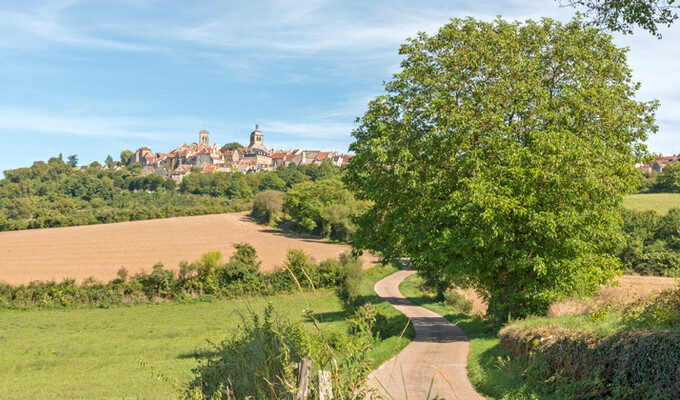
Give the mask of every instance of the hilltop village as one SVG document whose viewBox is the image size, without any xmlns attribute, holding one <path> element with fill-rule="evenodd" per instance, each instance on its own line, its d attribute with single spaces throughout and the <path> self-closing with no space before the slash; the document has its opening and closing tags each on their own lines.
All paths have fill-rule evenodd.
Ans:
<svg viewBox="0 0 680 400">
<path fill-rule="evenodd" d="M 139 163 L 142 168 L 142 175 L 154 173 L 174 180 L 179 183 L 187 175 L 198 168 L 201 173 L 230 172 L 253 172 L 274 170 L 280 166 L 316 164 L 320 164 L 326 160 L 338 167 L 347 162 L 353 156 L 331 152 L 297 149 L 285 151 L 267 148 L 264 144 L 264 135 L 259 129 L 259 125 L 255 125 L 255 129 L 250 135 L 250 141 L 248 147 L 237 148 L 233 150 L 224 150 L 217 144 L 210 144 L 209 131 L 204 129 L 199 132 L 199 143 L 184 144 L 168 153 L 155 153 L 147 147 L 143 147 L 136 150 L 130 159 L 130 163 Z"/>
</svg>

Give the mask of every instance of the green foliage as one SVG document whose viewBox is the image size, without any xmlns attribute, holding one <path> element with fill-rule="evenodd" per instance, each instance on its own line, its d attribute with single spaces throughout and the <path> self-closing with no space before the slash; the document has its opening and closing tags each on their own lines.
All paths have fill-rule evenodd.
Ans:
<svg viewBox="0 0 680 400">
<path fill-rule="evenodd" d="M 183 178 L 179 186 L 182 193 L 187 193 L 203 195 L 207 195 L 215 197 L 223 197 L 231 199 L 241 199 L 248 200 L 252 198 L 252 190 L 247 183 L 245 174 L 238 172 L 229 173 L 221 172 L 217 172 L 213 174 L 192 173 Z"/>
<path fill-rule="evenodd" d="M 673 193 L 680 193 L 680 162 L 676 162 L 666 166 L 661 173 L 658 174 L 654 188 L 656 192 Z"/>
<path fill-rule="evenodd" d="M 175 182 L 157 175 L 135 176 L 130 169 L 110 170 L 99 170 L 91 167 L 85 172 L 75 169 L 57 158 L 51 158 L 47 163 L 37 162 L 31 167 L 5 171 L 5 179 L 0 180 L 0 230 L 12 230 L 81 225 L 193 215 L 238 211 L 241 199 L 207 198 L 175 192 Z"/>
<path fill-rule="evenodd" d="M 283 215 L 282 208 L 285 194 L 286 193 L 274 190 L 267 190 L 259 193 L 254 197 L 252 210 L 251 214 L 256 221 L 266 225 L 272 225 Z"/>
<path fill-rule="evenodd" d="M 78 159 L 77 155 L 73 154 L 75 155 L 70 155 L 67 157 L 68 163 L 69 165 L 70 163 L 71 167 L 77 167 Z"/>
<path fill-rule="evenodd" d="M 268 273 L 260 273 L 259 268 L 261 264 L 253 247 L 247 243 L 234 244 L 236 250 L 227 263 L 223 262 L 221 253 L 217 251 L 203 254 L 200 259 L 190 263 L 184 262 L 180 264 L 178 273 L 167 269 L 160 263 L 154 265 L 151 273 L 141 272 L 131 277 L 123 267 L 118 273 L 118 278 L 106 283 L 89 280 L 78 286 L 74 280 L 65 280 L 59 283 L 35 281 L 27 285 L 0 284 L 0 309 L 64 308 L 83 307 L 106 307 L 131 303 L 143 303 L 189 299 L 199 296 L 211 295 L 217 298 L 232 298 L 275 295 L 294 292 L 300 288 L 338 288 L 339 292 L 350 293 L 353 300 L 358 297 L 363 274 L 361 260 L 346 254 L 341 255 L 339 260 L 327 260 L 318 265 L 300 249 L 291 249 L 284 264 L 287 268 Z"/>
<path fill-rule="evenodd" d="M 501 348 L 509 350 L 513 356 L 526 360 L 524 376 L 532 383 L 543 387 L 548 391 L 561 393 L 569 398 L 590 399 L 667 399 L 680 397 L 680 335 L 645 331 L 625 331 L 607 336 L 586 332 L 569 332 L 554 328 L 547 328 L 527 330 L 511 326 L 501 331 L 500 336 Z"/>
<path fill-rule="evenodd" d="M 671 329 L 680 332 L 680 288 L 671 289 L 665 290 L 651 297 L 640 299 L 627 308 L 623 319 L 626 326 L 638 329 Z"/>
<path fill-rule="evenodd" d="M 352 221 L 353 216 L 359 214 L 370 204 L 365 201 L 356 200 L 354 196 L 344 185 L 340 179 L 333 178 L 316 181 L 310 181 L 297 184 L 287 192 L 283 205 L 283 211 L 289 215 L 307 232 L 338 240 L 349 241 L 352 237 L 355 227 Z"/>
<path fill-rule="evenodd" d="M 678 7 L 674 0 L 563 0 L 557 0 L 562 4 L 574 7 L 586 7 L 585 15 L 591 19 L 593 25 L 603 29 L 621 32 L 625 34 L 632 34 L 635 27 L 639 27 L 660 38 L 659 27 L 665 25 L 669 27 L 679 17 L 676 11 Z"/>
<path fill-rule="evenodd" d="M 241 148 L 245 147 L 244 146 L 237 142 L 230 142 L 232 143 L 228 143 L 222 146 L 221 151 L 232 151 Z"/>
<path fill-rule="evenodd" d="M 680 208 L 675 208 L 668 211 L 667 215 L 661 216 L 652 211 L 641 212 L 623 209 L 622 213 L 624 221 L 623 230 L 626 236 L 626 241 L 625 245 L 618 254 L 624 268 L 637 273 L 645 275 L 673 276 L 674 271 L 680 266 Z"/>
<path fill-rule="evenodd" d="M 120 164 L 124 166 L 126 166 L 130 164 L 130 159 L 134 153 L 130 150 L 125 150 L 120 153 Z"/>
<path fill-rule="evenodd" d="M 337 289 L 336 292 L 338 296 L 344 304 L 347 310 L 353 310 L 360 306 L 362 301 L 361 296 L 361 288 L 364 277 L 364 273 L 361 262 L 356 256 L 345 253 L 340 256 L 340 263 L 343 267 L 338 275 Z"/>
<path fill-rule="evenodd" d="M 391 259 L 410 257 L 413 269 L 430 271 L 459 286 L 474 288 L 489 301 L 489 316 L 498 321 L 546 312 L 550 302 L 570 294 L 592 292 L 616 275 L 620 263 L 611 253 L 621 241 L 619 209 L 623 195 L 636 189 L 637 173 L 633 166 L 646 152 L 640 142 L 658 128 L 653 124 L 657 102 L 642 103 L 634 100 L 638 85 L 631 81 L 631 72 L 625 61 L 626 50 L 614 47 L 611 38 L 577 20 L 564 24 L 548 19 L 510 23 L 500 20 L 489 23 L 469 19 L 452 21 L 432 37 L 422 34 L 401 47 L 402 69 L 386 87 L 387 94 L 374 99 L 353 134 L 356 140 L 349 149 L 356 153 L 346 169 L 345 182 L 362 199 L 374 201 L 372 208 L 360 217 L 354 243 L 358 249 L 372 249 Z"/>
<path fill-rule="evenodd" d="M 292 363 L 299 362 L 311 353 L 310 339 L 300 322 L 294 322 L 275 316 L 271 304 L 265 311 L 262 317 L 254 314 L 248 319 L 243 316 L 241 328 L 215 348 L 219 356 L 197 367 L 194 371 L 196 378 L 191 386 L 209 398 L 216 393 L 220 394 L 219 398 L 291 398 L 296 388 L 296 378 Z M 231 397 L 224 395 L 225 392 L 230 393 Z"/>
<path fill-rule="evenodd" d="M 347 317 L 347 333 L 340 335 L 322 330 L 313 311 L 308 308 L 302 310 L 314 324 L 316 331 L 312 333 L 306 331 L 301 323 L 282 318 L 274 313 L 274 309 L 270 304 L 265 310 L 263 316 L 252 313 L 247 317 L 242 316 L 242 323 L 238 332 L 215 347 L 216 355 L 194 369 L 195 378 L 189 386 L 189 394 L 201 399 L 206 398 L 231 399 L 235 398 L 278 399 L 294 399 L 299 387 L 295 366 L 305 359 L 313 361 L 315 369 L 330 370 L 333 399 L 352 399 L 363 386 L 369 370 L 369 352 L 380 339 L 375 325 L 379 320 L 383 326 L 389 325 L 386 316 L 378 312 L 373 304 L 367 303 Z M 314 384 L 311 398 L 319 398 Z"/>
</svg>

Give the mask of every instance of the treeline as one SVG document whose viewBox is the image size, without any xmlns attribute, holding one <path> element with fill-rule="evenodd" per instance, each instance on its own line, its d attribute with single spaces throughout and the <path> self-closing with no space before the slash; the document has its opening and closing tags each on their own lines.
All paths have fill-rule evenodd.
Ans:
<svg viewBox="0 0 680 400">
<path fill-rule="evenodd" d="M 654 171 L 650 173 L 643 173 L 638 189 L 639 193 L 680 193 L 680 162 L 676 162 L 668 165 L 664 168 L 662 172 L 658 173 Z"/>
<path fill-rule="evenodd" d="M 89 278 L 79 285 L 71 278 L 60 282 L 33 282 L 27 285 L 0 284 L 0 308 L 19 309 L 44 308 L 67 308 L 88 306 L 104 308 L 117 305 L 193 299 L 220 298 L 225 299 L 258 296 L 270 296 L 294 292 L 301 289 L 337 288 L 342 299 L 350 299 L 357 296 L 363 274 L 361 260 L 346 254 L 341 255 L 339 260 L 330 259 L 317 263 L 300 249 L 289 249 L 283 268 L 269 273 L 259 271 L 260 264 L 255 249 L 247 243 L 235 244 L 236 251 L 227 262 L 223 261 L 221 252 L 208 252 L 192 263 L 182 262 L 177 272 L 167 269 L 160 263 L 154 265 L 151 273 L 143 272 L 131 276 L 123 267 L 118 273 L 118 278 L 106 283 Z"/>
<path fill-rule="evenodd" d="M 624 222 L 623 229 L 626 235 L 626 242 L 619 254 L 624 270 L 633 271 L 640 274 L 647 275 L 673 276 L 680 271 L 680 208 L 673 208 L 666 215 L 662 216 L 653 211 L 647 211 L 643 212 L 624 209 L 622 213 Z"/>
<path fill-rule="evenodd" d="M 5 178 L 0 181 L 0 231 L 83 225 L 231 212 L 249 209 L 249 204 L 257 193 L 266 190 L 286 191 L 299 183 L 328 179 L 339 176 L 340 170 L 328 160 L 320 165 L 314 165 L 281 167 L 277 171 L 244 174 L 239 172 L 206 174 L 196 172 L 186 176 L 178 188 L 173 180 L 154 174 L 140 176 L 141 169 L 138 164 L 126 165 L 119 169 L 101 169 L 92 166 L 85 171 L 75 168 L 72 164 L 55 157 L 46 162 L 37 162 L 31 167 L 5 171 Z"/>
</svg>

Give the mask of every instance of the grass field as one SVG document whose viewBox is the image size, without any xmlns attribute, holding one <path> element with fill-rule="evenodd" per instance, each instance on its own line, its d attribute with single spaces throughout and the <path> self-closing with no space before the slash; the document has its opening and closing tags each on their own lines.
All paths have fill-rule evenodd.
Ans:
<svg viewBox="0 0 680 400">
<path fill-rule="evenodd" d="M 656 212 L 661 215 L 665 215 L 669 209 L 680 207 L 680 193 L 652 193 L 648 194 L 636 194 L 628 196 L 624 199 L 623 207 L 634 210 L 643 211 L 651 210 Z"/>
<path fill-rule="evenodd" d="M 111 224 L 30 230 L 10 232 L 0 232 L 0 280 L 13 284 L 29 283 L 34 280 L 59 280 L 71 278 L 81 281 L 91 276 L 104 281 L 115 279 L 118 270 L 124 266 L 132 275 L 143 270 L 149 272 L 155 263 L 162 262 L 166 268 L 176 270 L 180 261 L 192 261 L 200 258 L 203 253 L 220 250 L 227 260 L 234 250 L 232 244 L 246 242 L 254 246 L 262 263 L 261 270 L 268 271 L 281 266 L 288 249 L 298 248 L 320 261 L 337 256 L 349 250 L 349 246 L 283 232 L 254 223 L 246 213 L 236 213 L 116 223 Z M 366 265 L 375 264 L 376 258 L 364 255 Z"/>
<path fill-rule="evenodd" d="M 211 348 L 207 340 L 218 343 L 239 327 L 241 316 L 250 309 L 260 314 L 268 302 L 264 299 L 236 302 L 224 301 L 156 304 L 105 309 L 87 309 L 40 311 L 0 311 L 0 399 L 13 398 L 36 398 L 43 399 L 66 398 L 167 399 L 177 394 L 170 383 L 152 377 L 152 368 L 158 370 L 184 384 L 192 377 L 191 369 L 198 364 L 194 356 L 210 354 Z M 316 294 L 283 296 L 270 299 L 279 314 L 304 320 L 302 310 L 309 305 L 323 322 L 322 326 L 330 331 L 344 332 L 346 328 L 341 304 L 334 294 L 327 292 Z M 382 362 L 408 343 L 409 339 L 392 338 L 378 345 L 373 353 L 376 363 Z M 372 283 L 390 271 L 372 275 L 364 288 L 366 294 L 372 294 Z M 397 312 L 386 303 L 380 303 L 377 309 L 395 319 Z M 141 365 L 140 360 L 150 364 L 151 368 Z"/>
</svg>

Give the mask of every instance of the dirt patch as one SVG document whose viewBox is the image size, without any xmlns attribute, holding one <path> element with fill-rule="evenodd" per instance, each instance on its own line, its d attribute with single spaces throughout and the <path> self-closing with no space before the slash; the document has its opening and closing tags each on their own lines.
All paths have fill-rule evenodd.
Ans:
<svg viewBox="0 0 680 400">
<path fill-rule="evenodd" d="M 627 275 L 616 278 L 620 286 L 603 287 L 601 293 L 592 299 L 586 300 L 573 300 L 569 299 L 555 303 L 549 308 L 548 317 L 554 317 L 570 315 L 581 315 L 589 313 L 592 310 L 605 305 L 611 305 L 613 309 L 618 310 L 624 309 L 628 305 L 638 299 L 648 297 L 656 292 L 676 286 L 676 279 L 664 277 Z"/>
<path fill-rule="evenodd" d="M 0 280 L 13 284 L 27 283 L 34 280 L 61 280 L 68 277 L 81 281 L 89 277 L 105 281 L 114 279 L 118 270 L 123 266 L 132 274 L 145 270 L 149 272 L 155 263 L 162 262 L 168 269 L 176 269 L 180 261 L 191 261 L 199 258 L 203 253 L 218 250 L 224 254 L 225 260 L 234 252 L 233 243 L 248 242 L 255 247 L 262 262 L 262 271 L 270 271 L 281 266 L 288 249 L 300 248 L 318 261 L 335 257 L 349 250 L 349 246 L 318 239 L 306 238 L 290 233 L 286 233 L 256 224 L 244 213 L 236 213 L 117 223 L 112 224 L 6 232 L 0 232 Z M 373 266 L 377 261 L 377 257 L 363 255 L 364 266 Z"/>
</svg>

